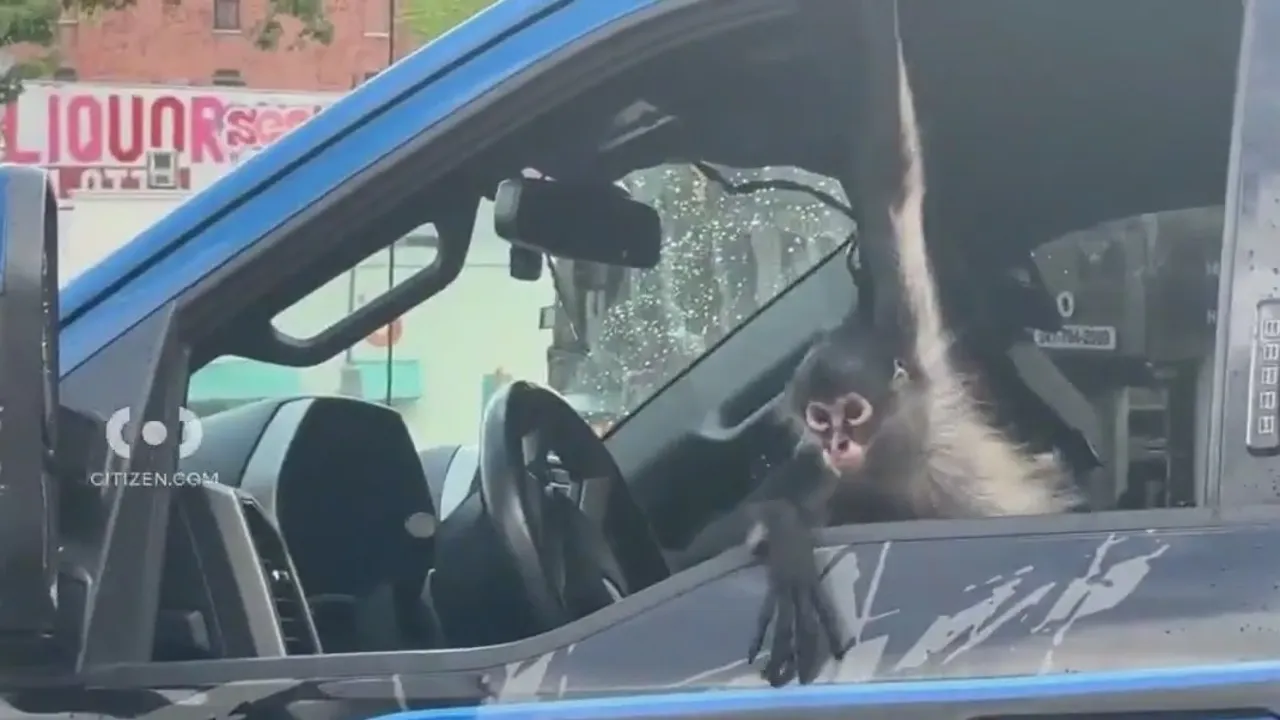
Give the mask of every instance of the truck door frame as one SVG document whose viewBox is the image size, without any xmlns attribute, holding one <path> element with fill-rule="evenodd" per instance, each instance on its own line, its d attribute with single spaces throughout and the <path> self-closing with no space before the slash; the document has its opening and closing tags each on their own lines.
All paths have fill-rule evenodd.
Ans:
<svg viewBox="0 0 1280 720">
<path fill-rule="evenodd" d="M 1246 0 L 1237 79 L 1229 166 L 1225 193 L 1223 243 L 1219 290 L 1215 358 L 1204 474 L 1209 504 L 1221 506 L 1223 513 L 1272 520 L 1280 517 L 1268 504 L 1280 500 L 1280 455 L 1280 430 L 1275 411 L 1266 412 L 1262 393 L 1273 392 L 1264 388 L 1263 343 L 1255 336 L 1260 327 L 1259 305 L 1280 299 L 1280 246 L 1274 240 L 1280 221 L 1280 137 L 1273 132 L 1280 115 L 1275 109 L 1280 90 L 1280 40 L 1266 30 L 1280 28 L 1280 7 L 1255 0 Z M 1265 432 L 1250 438 L 1249 427 Z"/>
</svg>

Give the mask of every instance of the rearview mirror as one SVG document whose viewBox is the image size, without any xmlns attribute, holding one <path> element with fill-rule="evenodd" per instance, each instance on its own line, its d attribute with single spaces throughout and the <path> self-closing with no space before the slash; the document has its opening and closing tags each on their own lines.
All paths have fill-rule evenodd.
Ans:
<svg viewBox="0 0 1280 720">
<path fill-rule="evenodd" d="M 58 399 L 57 394 L 57 211 L 45 172 L 37 168 L 0 164 L 0 475 L 3 479 L 3 491 L 0 495 L 0 634 L 38 640 L 52 631 L 56 606 L 56 490 L 50 460 L 57 438 Z"/>
<path fill-rule="evenodd" d="M 659 216 L 653 208 L 630 198 L 626 191 L 612 184 L 563 182 L 543 179 L 520 178 L 506 180 L 499 184 L 494 199 L 494 229 L 499 236 L 517 245 L 535 249 L 556 257 L 641 269 L 655 268 L 660 259 L 662 234 Z"/>
</svg>

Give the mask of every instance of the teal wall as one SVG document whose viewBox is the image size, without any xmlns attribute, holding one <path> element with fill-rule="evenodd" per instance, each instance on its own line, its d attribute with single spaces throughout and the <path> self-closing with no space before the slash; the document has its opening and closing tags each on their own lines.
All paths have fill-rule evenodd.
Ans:
<svg viewBox="0 0 1280 720">
<path fill-rule="evenodd" d="M 188 394 L 188 403 L 224 403 L 249 402 L 266 398 L 287 397 L 305 394 L 302 370 L 238 358 L 229 358 L 207 366 L 191 378 Z M 359 378 L 354 394 L 363 399 L 378 402 L 407 402 L 417 400 L 422 394 L 422 373 L 418 359 L 395 359 L 390 362 L 383 360 L 361 359 L 352 361 Z M 391 396 L 386 396 L 390 380 Z"/>
</svg>

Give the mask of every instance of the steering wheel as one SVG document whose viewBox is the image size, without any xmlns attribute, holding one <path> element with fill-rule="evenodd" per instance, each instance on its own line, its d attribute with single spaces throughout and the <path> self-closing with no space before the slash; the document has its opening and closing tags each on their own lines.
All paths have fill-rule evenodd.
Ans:
<svg viewBox="0 0 1280 720">
<path fill-rule="evenodd" d="M 486 409 L 481 425 L 479 469 L 482 501 L 503 545 L 513 559 L 539 631 L 549 630 L 588 614 L 669 575 L 660 547 L 644 514 L 630 494 L 615 461 L 589 424 L 555 391 L 527 381 L 515 381 L 496 392 Z"/>
</svg>

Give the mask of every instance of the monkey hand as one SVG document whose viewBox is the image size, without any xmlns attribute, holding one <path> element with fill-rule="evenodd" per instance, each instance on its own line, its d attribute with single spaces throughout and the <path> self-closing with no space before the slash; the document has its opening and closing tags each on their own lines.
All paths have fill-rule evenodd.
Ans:
<svg viewBox="0 0 1280 720">
<path fill-rule="evenodd" d="M 754 664 L 764 644 L 771 624 L 773 629 L 771 646 L 762 676 L 775 688 L 797 679 L 804 685 L 814 680 L 828 656 L 841 657 L 844 649 L 838 631 L 839 624 L 830 600 L 822 586 L 811 527 L 794 504 L 779 500 L 758 505 L 757 525 L 749 540 L 751 550 L 767 569 L 768 591 L 758 619 L 757 628 L 748 653 L 748 662 Z"/>
</svg>

